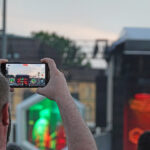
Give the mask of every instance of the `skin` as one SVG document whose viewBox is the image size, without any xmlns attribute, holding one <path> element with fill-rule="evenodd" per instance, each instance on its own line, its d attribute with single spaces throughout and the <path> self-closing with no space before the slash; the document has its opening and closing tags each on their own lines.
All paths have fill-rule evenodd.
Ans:
<svg viewBox="0 0 150 150">
<path fill-rule="evenodd" d="M 43 88 L 39 88 L 36 92 L 48 98 L 55 100 L 59 107 L 62 118 L 66 133 L 68 146 L 69 150 L 97 150 L 97 148 L 93 137 L 87 126 L 84 122 L 74 102 L 67 86 L 67 83 L 64 76 L 57 68 L 55 63 L 52 59 L 48 58 L 45 58 L 40 61 L 43 63 L 47 63 L 49 67 L 50 73 L 50 80 L 47 85 Z"/>
<path fill-rule="evenodd" d="M 9 106 L 9 103 L 6 103 L 2 108 L 2 109 L 0 113 L 0 150 L 6 150 L 7 138 L 7 133 L 9 122 L 9 114 L 8 110 Z M 4 59 L 0 59 L 0 64 L 8 62 L 8 60 Z"/>
</svg>

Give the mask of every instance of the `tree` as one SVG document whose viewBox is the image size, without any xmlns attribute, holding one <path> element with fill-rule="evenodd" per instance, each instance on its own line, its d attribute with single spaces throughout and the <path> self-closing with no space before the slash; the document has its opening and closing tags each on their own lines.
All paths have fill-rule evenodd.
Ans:
<svg viewBox="0 0 150 150">
<path fill-rule="evenodd" d="M 82 52 L 80 47 L 75 44 L 75 42 L 69 39 L 62 36 L 60 36 L 55 33 L 50 33 L 42 31 L 38 32 L 32 32 L 32 34 L 31 34 L 34 39 L 38 39 L 41 42 L 48 45 L 49 46 L 55 50 L 57 50 L 62 58 L 62 65 L 65 67 L 89 67 L 91 66 L 89 62 L 84 63 L 82 62 L 86 60 L 86 53 Z"/>
</svg>

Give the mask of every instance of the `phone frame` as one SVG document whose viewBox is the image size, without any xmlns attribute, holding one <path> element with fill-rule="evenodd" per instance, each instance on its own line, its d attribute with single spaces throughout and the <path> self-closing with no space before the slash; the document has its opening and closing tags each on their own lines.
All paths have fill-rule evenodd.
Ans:
<svg viewBox="0 0 150 150">
<path fill-rule="evenodd" d="M 6 64 L 45 64 L 45 86 L 16 86 L 8 85 L 12 88 L 32 88 L 45 87 L 47 84 L 49 80 L 49 69 L 47 64 L 45 63 L 33 63 L 19 62 L 8 62 L 6 63 L 2 63 L 1 66 L 1 73 L 8 79 L 6 76 Z"/>
</svg>

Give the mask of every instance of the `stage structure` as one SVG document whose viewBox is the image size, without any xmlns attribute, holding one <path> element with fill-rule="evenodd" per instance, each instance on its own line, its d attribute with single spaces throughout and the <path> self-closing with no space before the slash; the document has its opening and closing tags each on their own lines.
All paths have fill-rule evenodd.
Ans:
<svg viewBox="0 0 150 150">
<path fill-rule="evenodd" d="M 145 131 L 150 129 L 150 93 L 150 32 L 150 28 L 125 28 L 122 33 L 119 39 L 106 49 L 104 54 L 105 58 L 108 63 L 108 67 L 105 76 L 102 77 L 104 78 L 103 83 L 101 77 L 98 78 L 97 86 L 101 91 L 99 89 L 97 100 L 97 126 L 101 126 L 104 132 L 111 133 L 111 150 L 136 150 L 139 136 Z M 102 110 L 98 111 L 100 107 Z"/>
<path fill-rule="evenodd" d="M 40 95 L 36 94 L 26 99 L 20 104 L 18 105 L 17 110 L 17 118 L 16 127 L 17 133 L 16 135 L 17 143 L 25 149 L 28 150 L 57 150 L 63 150 L 68 147 L 67 146 L 65 133 L 64 128 L 60 114 L 57 104 L 53 101 L 46 98 Z M 84 105 L 75 99 L 74 99 L 77 106 L 83 117 L 84 117 Z"/>
</svg>

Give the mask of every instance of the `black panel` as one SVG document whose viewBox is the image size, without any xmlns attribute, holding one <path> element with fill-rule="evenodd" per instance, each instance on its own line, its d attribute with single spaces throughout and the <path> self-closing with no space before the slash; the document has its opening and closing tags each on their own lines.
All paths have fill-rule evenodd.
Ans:
<svg viewBox="0 0 150 150">
<path fill-rule="evenodd" d="M 126 55 L 118 54 L 116 55 L 115 56 L 114 77 L 114 87 L 113 91 L 114 95 L 113 100 L 113 121 L 112 140 L 112 149 L 115 150 L 119 150 L 123 149 L 123 118 L 123 114 L 125 103 L 132 98 L 133 98 L 136 93 L 150 93 L 150 57 L 149 55 L 145 56 L 140 55 Z"/>
<path fill-rule="evenodd" d="M 125 42 L 125 46 L 124 49 L 126 50 L 130 50 L 134 51 L 135 50 L 139 50 L 150 51 L 150 41 L 142 40 L 129 40 Z"/>
<path fill-rule="evenodd" d="M 106 76 L 99 75 L 99 76 L 96 81 L 96 126 L 105 127 L 106 127 L 106 101 L 107 103 L 106 98 L 106 86 L 107 80 Z"/>
<path fill-rule="evenodd" d="M 146 51 L 150 52 L 150 39 L 149 41 L 145 40 L 138 40 L 134 39 L 136 40 L 127 40 L 120 43 L 118 42 L 114 43 L 110 48 L 105 50 L 104 54 L 106 55 L 105 57 L 108 62 L 113 55 L 114 57 L 114 74 L 113 101 L 113 120 L 112 141 L 112 150 L 122 150 L 123 148 L 123 113 L 125 104 L 129 99 L 133 98 L 134 94 L 139 93 L 150 93 L 150 55 L 125 55 L 124 51 L 126 50 L 131 51 L 138 51 L 143 52 L 141 51 Z M 101 103 L 104 107 L 106 105 L 102 103 Z"/>
<path fill-rule="evenodd" d="M 115 79 L 114 80 L 114 90 L 113 107 L 113 123 L 112 140 L 112 150 L 119 150 L 123 149 L 123 117 L 124 105 L 129 99 L 133 97 L 134 93 L 138 90 L 134 87 L 136 87 L 136 79 L 130 79 L 122 77 Z"/>
</svg>

